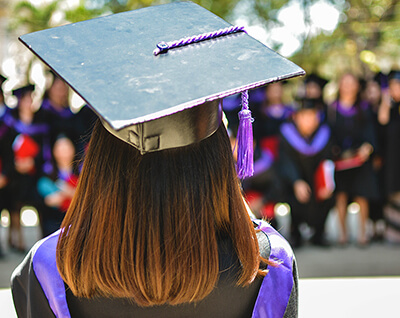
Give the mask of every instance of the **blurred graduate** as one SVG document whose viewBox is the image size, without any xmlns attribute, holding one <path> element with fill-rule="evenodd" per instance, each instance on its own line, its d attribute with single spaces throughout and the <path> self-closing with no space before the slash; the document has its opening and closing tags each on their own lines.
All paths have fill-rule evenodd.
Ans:
<svg viewBox="0 0 400 318">
<path fill-rule="evenodd" d="M 385 125 L 386 129 L 386 141 L 385 164 L 385 185 L 387 200 L 388 202 L 384 212 L 387 226 L 386 233 L 386 238 L 389 242 L 396 243 L 400 243 L 400 157 L 399 142 L 400 132 L 400 70 L 394 69 L 389 73 L 388 77 L 389 85 L 387 93 L 383 96 L 381 105 L 379 111 L 379 119 L 381 124 Z"/>
<path fill-rule="evenodd" d="M 293 116 L 292 122 L 281 125 L 280 159 L 279 163 L 280 173 L 284 180 L 286 186 L 287 200 L 291 208 L 291 242 L 293 246 L 298 247 L 302 245 L 303 239 L 299 228 L 302 223 L 306 223 L 313 229 L 312 244 L 320 246 L 328 246 L 329 244 L 324 235 L 325 222 L 330 209 L 333 205 L 332 195 L 335 188 L 334 175 L 334 165 L 332 161 L 332 144 L 331 131 L 328 125 L 321 122 L 320 114 L 324 106 L 320 99 L 302 99 L 299 103 L 299 107 Z"/>
<path fill-rule="evenodd" d="M 20 225 L 20 212 L 21 208 L 27 205 L 36 207 L 39 211 L 39 216 L 42 202 L 36 190 L 36 185 L 37 179 L 41 172 L 51 169 L 51 153 L 49 135 L 49 127 L 46 122 L 43 110 L 36 110 L 33 103 L 33 97 L 34 85 L 29 84 L 12 90 L 18 101 L 17 106 L 5 115 L 4 121 L 11 131 L 12 145 L 11 153 L 13 157 L 13 171 L 10 177 L 10 184 L 12 195 L 11 219 L 9 235 L 9 246 L 23 252 L 25 251 L 25 244 Z"/>
<path fill-rule="evenodd" d="M 328 113 L 328 121 L 332 129 L 335 142 L 336 198 L 336 205 L 339 217 L 340 233 L 339 244 L 347 244 L 349 240 L 346 221 L 347 211 L 347 207 L 351 198 L 360 205 L 360 228 L 357 234 L 357 243 L 362 247 L 366 246 L 369 241 L 366 228 L 369 215 L 369 200 L 378 198 L 378 186 L 376 176 L 373 170 L 371 156 L 374 152 L 376 148 L 376 138 L 373 121 L 368 103 L 362 97 L 362 93 L 360 80 L 353 74 L 349 73 L 345 73 L 340 77 L 339 84 L 338 96 L 335 102 L 329 106 Z"/>
</svg>

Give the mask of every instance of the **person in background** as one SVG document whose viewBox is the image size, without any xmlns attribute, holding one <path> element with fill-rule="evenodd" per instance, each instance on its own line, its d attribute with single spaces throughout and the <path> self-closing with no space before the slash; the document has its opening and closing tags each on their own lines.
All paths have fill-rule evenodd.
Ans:
<svg viewBox="0 0 400 318">
<path fill-rule="evenodd" d="M 319 102 L 323 102 L 323 92 L 324 88 L 328 82 L 327 80 L 321 77 L 314 73 L 310 73 L 312 74 L 307 75 L 304 81 L 304 90 L 305 88 L 304 97 L 305 98 L 318 100 Z"/>
<path fill-rule="evenodd" d="M 50 127 L 51 144 L 53 144 L 58 135 L 65 132 L 70 136 L 75 144 L 80 136 L 77 131 L 75 115 L 71 110 L 69 106 L 69 90 L 68 86 L 58 75 L 51 71 L 50 70 L 51 80 L 51 85 L 45 92 L 42 101 L 41 108 L 44 112 L 46 116 L 46 120 Z"/>
<path fill-rule="evenodd" d="M 338 212 L 340 231 L 339 244 L 343 245 L 348 243 L 348 236 L 346 223 L 347 207 L 351 198 L 360 206 L 360 229 L 357 240 L 360 247 L 366 246 L 369 240 L 367 236 L 366 226 L 369 215 L 369 200 L 377 197 L 378 192 L 376 179 L 370 158 L 376 147 L 376 140 L 373 123 L 367 102 L 361 99 L 361 90 L 360 83 L 357 77 L 349 72 L 340 77 L 338 99 L 328 108 L 328 121 L 331 126 L 335 143 L 336 193 L 336 207 Z"/>
<path fill-rule="evenodd" d="M 240 188 L 240 179 L 251 174 L 252 163 L 242 159 L 252 157 L 251 120 L 248 108 L 246 87 L 253 83 L 262 83 L 304 74 L 302 70 L 245 33 L 226 37 L 221 41 L 206 38 L 202 44 L 191 44 L 162 53 L 158 38 L 189 36 L 195 38 L 199 30 L 224 28 L 226 22 L 192 2 L 174 2 L 33 33 L 20 38 L 31 49 L 33 40 L 39 49 L 34 51 L 60 75 L 68 74 L 68 82 L 88 103 L 100 118 L 95 125 L 74 197 L 64 219 L 60 230 L 37 243 L 13 274 L 12 281 L 13 300 L 19 317 L 130 317 L 269 317 L 286 318 L 298 316 L 296 263 L 290 245 L 265 221 L 251 219 Z M 229 137 L 222 121 L 221 97 L 241 91 L 243 99 L 239 133 L 238 163 L 235 168 Z M 247 57 L 220 63 L 221 53 L 229 49 L 240 57 L 245 51 Z M 78 55 L 82 65 L 71 67 L 66 61 Z M 159 34 L 154 37 L 151 21 L 158 21 Z M 102 41 L 87 41 L 89 33 Z M 138 36 L 135 41 L 129 41 L 133 33 Z M 257 74 L 261 64 L 266 68 Z M 241 66 L 248 72 L 237 72 Z M 162 69 L 167 71 L 163 76 L 158 72 Z"/>
<path fill-rule="evenodd" d="M 50 87 L 46 91 L 44 95 L 41 107 L 46 112 L 46 120 L 50 126 L 51 143 L 53 144 L 59 134 L 66 133 L 70 138 L 74 144 L 76 149 L 76 159 L 80 160 L 84 154 L 96 117 L 97 118 L 93 111 L 86 105 L 82 106 L 77 113 L 72 112 L 69 102 L 69 88 L 65 81 L 54 72 L 50 71 L 49 73 L 52 79 Z"/>
<path fill-rule="evenodd" d="M 10 110 L 5 103 L 5 101 L 2 87 L 3 83 L 8 79 L 1 75 L 0 76 L 0 214 L 3 209 L 10 211 L 12 204 L 10 188 L 10 176 L 13 170 L 13 158 L 10 151 L 12 142 L 12 138 L 11 136 L 10 129 L 4 122 L 4 117 L 8 114 Z M 4 257 L 4 253 L 2 249 L 2 243 L 0 237 L 0 258 Z"/>
<path fill-rule="evenodd" d="M 285 193 L 287 193 L 287 201 L 291 208 L 291 242 L 294 247 L 302 246 L 303 239 L 299 229 L 301 224 L 305 222 L 313 229 L 312 244 L 325 247 L 330 245 L 324 235 L 325 222 L 329 212 L 333 205 L 332 197 L 335 185 L 334 180 L 334 165 L 332 161 L 332 144 L 331 131 L 328 125 L 321 122 L 319 114 L 324 106 L 320 99 L 302 99 L 299 103 L 299 107 L 293 116 L 293 122 L 285 123 L 281 126 L 279 166 L 281 175 L 285 183 Z"/>
<path fill-rule="evenodd" d="M 43 236 L 47 236 L 59 229 L 63 219 L 73 197 L 78 180 L 78 172 L 74 161 L 76 153 L 74 144 L 66 135 L 62 134 L 57 137 L 54 143 L 52 151 L 53 157 L 53 164 L 54 168 L 51 174 L 45 174 L 40 177 L 37 183 L 38 192 L 42 197 L 46 207 L 43 209 L 41 223 L 42 221 Z"/>
<path fill-rule="evenodd" d="M 312 74 L 307 75 L 304 81 L 304 98 L 318 100 L 323 106 L 319 113 L 320 118 L 321 122 L 326 120 L 327 105 L 324 100 L 324 89 L 328 81 L 314 73 L 310 73 Z"/>
<path fill-rule="evenodd" d="M 265 88 L 265 98 L 263 102 L 254 105 L 253 118 L 254 116 L 254 137 L 255 139 L 262 149 L 270 149 L 273 154 L 276 155 L 279 147 L 277 146 L 280 127 L 282 123 L 288 120 L 293 112 L 293 107 L 290 106 L 284 103 L 283 99 L 284 95 L 284 87 L 285 83 L 278 82 L 276 83 L 268 84 Z"/>
<path fill-rule="evenodd" d="M 400 215 L 400 152 L 399 148 L 400 128 L 400 70 L 394 69 L 388 75 L 389 88 L 386 94 L 384 94 L 379 112 L 379 120 L 382 125 L 385 125 L 386 131 L 386 136 L 385 171 L 385 179 L 387 204 L 384 208 L 384 213 L 387 226 L 385 236 L 389 242 L 396 243 L 400 243 L 400 221 L 399 223 Z"/>
<path fill-rule="evenodd" d="M 50 146 L 47 139 L 49 131 L 49 126 L 45 123 L 43 111 L 39 110 L 35 112 L 33 104 L 32 94 L 34 90 L 34 85 L 28 85 L 17 89 L 13 90 L 13 94 L 17 97 L 18 101 L 17 107 L 9 112 L 4 119 L 5 124 L 10 128 L 13 142 L 11 152 L 13 156 L 13 172 L 10 178 L 10 184 L 12 195 L 13 205 L 10 212 L 9 246 L 21 252 L 25 252 L 25 244 L 20 223 L 20 214 L 21 208 L 28 205 L 32 205 L 38 209 L 40 214 L 41 201 L 36 190 L 36 184 L 38 175 L 44 170 L 49 168 L 48 153 Z"/>
<path fill-rule="evenodd" d="M 379 111 L 382 100 L 382 96 L 388 94 L 388 83 L 387 76 L 382 73 L 377 73 L 366 82 L 365 89 L 363 94 L 365 99 L 368 103 L 376 135 L 376 148 L 371 158 L 374 172 L 378 183 L 378 192 L 375 199 L 371 199 L 369 203 L 370 207 L 369 217 L 372 222 L 372 241 L 382 241 L 384 237 L 385 227 L 385 223 L 383 213 L 383 208 L 386 202 L 385 179 L 385 171 L 384 167 L 386 160 L 386 144 L 387 140 L 386 131 L 386 126 L 381 124 L 379 121 Z"/>
</svg>

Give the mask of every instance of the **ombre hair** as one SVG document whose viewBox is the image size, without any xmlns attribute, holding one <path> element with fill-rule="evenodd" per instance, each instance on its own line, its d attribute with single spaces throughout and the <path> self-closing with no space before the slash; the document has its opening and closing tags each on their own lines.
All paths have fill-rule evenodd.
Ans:
<svg viewBox="0 0 400 318">
<path fill-rule="evenodd" d="M 98 121 L 92 135 L 75 196 L 63 221 L 57 248 L 57 266 L 62 277 L 75 296 L 89 298 L 97 296 L 130 298 L 140 306 L 194 302 L 201 300 L 213 290 L 219 277 L 218 238 L 222 235 L 229 235 L 241 264 L 241 270 L 237 278 L 237 285 L 244 286 L 250 284 L 257 275 L 266 275 L 259 268 L 261 259 L 255 231 L 244 204 L 234 165 L 229 138 L 223 125 L 210 137 L 189 146 L 140 155 L 138 150 L 110 134 Z"/>
</svg>

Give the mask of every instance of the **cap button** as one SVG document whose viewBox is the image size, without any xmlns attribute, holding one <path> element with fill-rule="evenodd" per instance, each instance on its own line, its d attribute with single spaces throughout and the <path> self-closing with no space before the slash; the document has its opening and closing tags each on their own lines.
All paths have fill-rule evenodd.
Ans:
<svg viewBox="0 0 400 318">
<path fill-rule="evenodd" d="M 168 51 L 169 47 L 167 43 L 163 41 L 161 43 L 160 41 L 157 45 L 157 48 L 161 51 L 158 53 L 166 53 Z"/>
</svg>

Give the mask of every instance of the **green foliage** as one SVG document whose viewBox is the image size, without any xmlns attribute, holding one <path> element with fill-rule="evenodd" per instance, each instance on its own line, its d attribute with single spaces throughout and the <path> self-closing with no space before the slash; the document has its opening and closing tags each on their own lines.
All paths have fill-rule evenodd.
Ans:
<svg viewBox="0 0 400 318">
<path fill-rule="evenodd" d="M 103 12 L 103 10 L 101 9 L 89 9 L 84 6 L 84 5 L 80 4 L 79 6 L 74 9 L 69 10 L 65 11 L 65 19 L 70 22 L 73 23 L 90 19 L 100 16 Z"/>
<path fill-rule="evenodd" d="M 10 27 L 13 31 L 21 27 L 25 29 L 29 32 L 39 31 L 45 29 L 52 27 L 51 23 L 51 19 L 58 7 L 60 0 L 56 0 L 51 3 L 39 6 L 35 6 L 28 1 L 22 1 L 17 3 L 13 9 L 13 16 L 14 18 L 11 23 Z"/>
<path fill-rule="evenodd" d="M 368 77 L 375 72 L 382 70 L 387 72 L 390 67 L 396 66 L 400 52 L 400 0 L 349 0 L 344 4 L 341 20 L 336 30 L 331 35 L 321 34 L 312 38 L 306 39 L 301 50 L 294 55 L 293 60 L 301 65 L 308 71 L 318 72 L 331 78 L 336 74 L 348 71 L 354 72 L 361 76 Z"/>
</svg>

